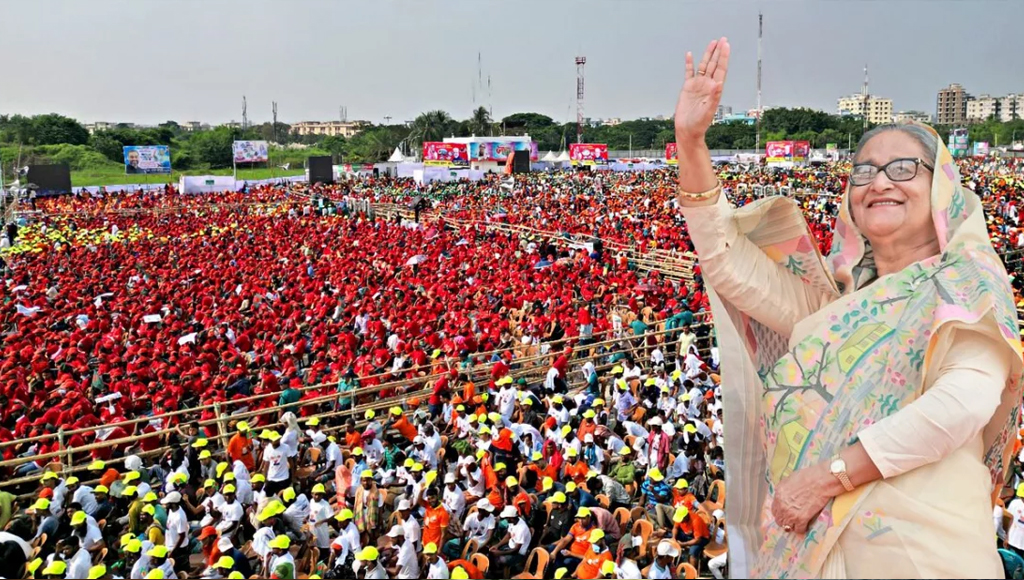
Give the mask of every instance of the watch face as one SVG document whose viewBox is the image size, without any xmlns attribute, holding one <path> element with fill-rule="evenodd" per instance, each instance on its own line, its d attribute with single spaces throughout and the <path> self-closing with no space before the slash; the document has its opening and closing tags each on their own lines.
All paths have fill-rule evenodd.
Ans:
<svg viewBox="0 0 1024 580">
<path fill-rule="evenodd" d="M 838 460 L 833 461 L 830 466 L 830 470 L 833 474 L 837 474 L 845 471 L 846 466 L 844 461 L 840 459 L 836 459 Z"/>
</svg>

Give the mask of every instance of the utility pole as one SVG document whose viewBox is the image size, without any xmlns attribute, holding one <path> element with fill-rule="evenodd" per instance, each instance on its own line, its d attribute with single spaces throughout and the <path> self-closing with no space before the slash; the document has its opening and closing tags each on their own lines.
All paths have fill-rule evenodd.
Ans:
<svg viewBox="0 0 1024 580">
<path fill-rule="evenodd" d="M 576 56 L 575 61 L 577 72 L 577 143 L 582 143 L 582 139 L 584 116 L 584 72 L 586 61 L 586 56 Z"/>
<path fill-rule="evenodd" d="M 387 115 L 388 116 L 384 116 L 385 123 L 386 125 L 390 125 L 390 121 L 392 118 L 391 116 Z"/>
<path fill-rule="evenodd" d="M 272 104 L 272 115 L 273 119 L 272 132 L 274 141 L 278 142 L 278 116 L 278 106 L 275 100 Z"/>
<path fill-rule="evenodd" d="M 762 113 L 761 92 L 762 70 L 762 42 L 763 20 L 763 14 L 759 11 L 758 19 L 757 68 L 757 84 L 756 107 L 757 108 L 755 146 L 755 154 L 759 153 L 760 149 L 761 135 L 761 119 Z"/>
<path fill-rule="evenodd" d="M 869 91 L 868 67 L 865 63 L 864 70 L 864 81 L 862 90 L 863 96 L 863 103 L 862 107 L 863 117 L 863 129 L 865 133 L 869 127 Z"/>
<path fill-rule="evenodd" d="M 242 120 L 241 127 L 243 131 L 248 127 L 247 107 L 246 98 L 243 94 L 242 116 Z"/>
</svg>

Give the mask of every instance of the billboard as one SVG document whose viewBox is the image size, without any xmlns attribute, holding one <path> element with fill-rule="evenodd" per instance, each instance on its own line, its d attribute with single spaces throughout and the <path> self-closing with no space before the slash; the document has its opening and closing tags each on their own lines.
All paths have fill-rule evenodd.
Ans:
<svg viewBox="0 0 1024 580">
<path fill-rule="evenodd" d="M 572 165 L 592 166 L 597 165 L 602 166 L 608 164 L 608 149 L 606 144 L 579 143 L 569 144 L 569 154 Z"/>
<path fill-rule="evenodd" d="M 460 167 L 469 167 L 469 155 L 467 145 L 463 143 L 423 142 L 423 159 L 424 165 L 431 166 Z"/>
<path fill-rule="evenodd" d="M 665 156 L 667 164 L 672 165 L 678 165 L 678 152 L 677 143 L 671 142 L 666 144 L 665 149 Z"/>
<path fill-rule="evenodd" d="M 969 150 L 968 143 L 968 133 L 967 129 L 954 129 L 949 136 L 948 147 L 951 153 L 955 157 L 967 156 Z"/>
<path fill-rule="evenodd" d="M 988 142 L 975 142 L 973 145 L 973 155 L 979 157 L 984 157 L 988 155 L 989 151 L 989 146 Z"/>
<path fill-rule="evenodd" d="M 513 151 L 530 151 L 530 157 L 531 161 L 539 161 L 539 152 L 537 143 L 526 139 L 519 141 L 497 141 L 491 142 L 485 141 L 469 143 L 469 154 L 471 159 L 475 161 L 490 161 L 502 163 L 506 162 L 511 155 Z"/>
<path fill-rule="evenodd" d="M 806 163 L 810 153 L 810 143 L 807 141 L 768 141 L 765 148 L 766 162 L 770 164 L 791 163 Z"/>
<path fill-rule="evenodd" d="M 234 163 L 261 163 L 269 161 L 268 149 L 268 145 L 267 141 L 234 141 L 232 146 Z"/>
<path fill-rule="evenodd" d="M 153 145 L 151 146 L 124 146 L 123 149 L 126 174 L 171 174 L 171 159 L 169 146 L 161 145 Z"/>
</svg>

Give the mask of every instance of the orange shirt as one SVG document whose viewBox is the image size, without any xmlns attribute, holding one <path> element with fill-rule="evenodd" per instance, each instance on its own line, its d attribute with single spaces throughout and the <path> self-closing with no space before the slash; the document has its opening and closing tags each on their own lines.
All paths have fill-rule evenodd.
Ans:
<svg viewBox="0 0 1024 580">
<path fill-rule="evenodd" d="M 682 492 L 679 490 L 673 489 L 673 507 L 679 507 L 684 505 L 690 510 L 696 502 L 696 497 L 688 491 Z"/>
<path fill-rule="evenodd" d="M 435 508 L 425 506 L 421 540 L 424 546 L 429 543 L 434 543 L 440 550 L 441 546 L 442 529 L 447 527 L 450 522 L 450 516 L 442 504 Z"/>
<path fill-rule="evenodd" d="M 589 466 L 584 461 L 580 460 L 573 464 L 566 464 L 564 471 L 565 478 L 570 479 L 578 485 L 585 482 L 587 473 L 589 472 Z"/>
<path fill-rule="evenodd" d="M 573 536 L 574 539 L 568 550 L 575 556 L 581 558 L 591 550 L 591 544 L 589 541 L 589 536 L 591 532 L 596 527 L 592 525 L 590 528 L 584 528 L 580 522 L 575 522 L 568 533 Z"/>
<path fill-rule="evenodd" d="M 112 483 L 120 478 L 118 471 L 112 468 L 108 468 L 100 478 L 100 484 L 101 484 L 109 488 Z"/>
<path fill-rule="evenodd" d="M 232 461 L 241 461 L 248 471 L 252 472 L 255 468 L 255 462 L 251 441 L 240 433 L 236 433 L 229 441 L 227 448 L 227 452 Z"/>
<path fill-rule="evenodd" d="M 475 389 L 475 385 L 471 382 L 466 382 L 463 392 L 463 397 L 464 402 L 468 403 L 472 401 L 476 394 Z"/>
<path fill-rule="evenodd" d="M 495 508 L 496 511 L 500 511 L 504 506 L 505 504 L 503 496 L 503 490 L 496 486 L 492 486 L 486 497 Z"/>
<path fill-rule="evenodd" d="M 361 433 L 357 430 L 350 433 L 346 433 L 345 438 L 345 446 L 351 449 L 353 449 L 357 447 L 361 447 L 361 440 L 362 442 Z"/>
<path fill-rule="evenodd" d="M 597 555 L 594 551 L 592 546 L 586 552 L 576 570 L 575 577 L 582 580 L 593 580 L 601 577 L 600 569 L 604 561 L 612 561 L 612 556 L 609 550 L 605 550 Z"/>
<path fill-rule="evenodd" d="M 577 432 L 577 436 L 581 441 L 584 440 L 586 435 L 589 434 L 594 435 L 596 432 L 596 424 L 590 419 L 583 419 L 578 428 Z"/>
<path fill-rule="evenodd" d="M 410 441 L 414 440 L 417 434 L 417 428 L 411 424 L 407 418 L 403 415 L 390 426 L 399 431 L 404 437 Z"/>
<path fill-rule="evenodd" d="M 518 511 L 523 518 L 528 518 L 531 511 L 532 503 L 528 494 L 520 488 L 519 493 L 512 499 L 511 503 Z"/>
</svg>

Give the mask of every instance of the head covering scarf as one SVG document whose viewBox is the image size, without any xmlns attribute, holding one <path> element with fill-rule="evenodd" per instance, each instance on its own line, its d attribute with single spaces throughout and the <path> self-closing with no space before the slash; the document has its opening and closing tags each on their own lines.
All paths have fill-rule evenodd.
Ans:
<svg viewBox="0 0 1024 580">
<path fill-rule="evenodd" d="M 806 399 L 818 407 L 808 414 L 813 418 L 797 421 L 802 429 L 815 428 L 799 438 L 816 451 L 841 448 L 839 433 L 855 435 L 863 426 L 901 408 L 921 395 L 932 361 L 942 359 L 954 326 L 968 327 L 1002 339 L 1013 352 L 1013 368 L 1000 405 L 983 433 L 986 460 L 996 489 L 1003 484 L 1012 449 L 1012 434 L 1019 410 L 1021 383 L 1021 345 L 1013 296 L 1006 271 L 989 240 L 981 203 L 974 193 L 963 188 L 955 162 L 936 132 L 923 124 L 938 143 L 931 188 L 931 211 L 941 254 L 915 263 L 892 276 L 907 280 L 905 295 L 897 299 L 923 306 L 900 318 L 898 330 L 884 350 L 868 346 L 861 358 L 849 359 L 854 372 L 876 372 L 879 352 L 903 346 L 908 338 L 915 338 L 920 380 L 898 388 L 883 376 L 869 375 L 879 383 L 878 391 L 893 395 L 893 408 L 883 412 L 882 405 L 856 405 L 845 385 L 831 385 L 843 407 L 826 405 L 819 399 Z M 816 542 L 795 541 L 793 535 L 773 534 L 770 523 L 767 539 L 761 532 L 769 486 L 791 471 L 811 464 L 803 452 L 791 455 L 787 471 L 778 470 L 780 436 L 768 444 L 765 423 L 773 424 L 772 417 L 765 415 L 766 382 L 758 372 L 790 357 L 789 340 L 746 315 L 708 288 L 723 361 L 723 406 L 731 430 L 725 444 L 731 574 L 735 577 L 807 577 L 819 574 L 828 551 L 850 520 L 854 508 L 876 484 L 865 485 L 850 494 L 850 504 L 833 514 L 831 501 L 807 535 Z M 819 253 L 817 243 L 795 200 L 773 196 L 745 206 L 732 213 L 738 229 L 771 259 L 832 300 L 850 301 L 854 295 L 877 280 L 863 304 L 870 309 L 896 278 L 878 279 L 872 248 L 850 216 L 850 187 L 846 189 L 835 226 L 833 244 L 827 260 Z M 832 418 L 814 413 L 833 409 Z M 914 367 L 904 357 L 891 360 Z M 852 383 L 847 378 L 837 375 L 839 383 Z M 881 314 L 883 322 L 897 323 Z M 862 322 L 861 327 L 881 326 Z"/>
</svg>

